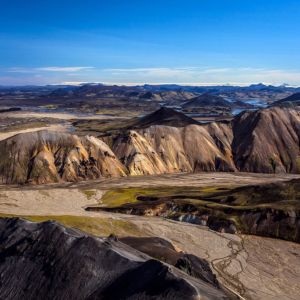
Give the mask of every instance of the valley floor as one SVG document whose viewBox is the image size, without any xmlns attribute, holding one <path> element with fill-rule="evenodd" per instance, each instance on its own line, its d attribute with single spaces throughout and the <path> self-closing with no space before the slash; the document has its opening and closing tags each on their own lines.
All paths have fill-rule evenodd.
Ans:
<svg viewBox="0 0 300 300">
<path fill-rule="evenodd" d="M 201 226 L 177 222 L 156 217 L 145 217 L 104 212 L 89 212 L 84 210 L 85 206 L 101 203 L 101 199 L 106 192 L 114 188 L 123 187 L 159 187 L 186 186 L 197 187 L 230 186 L 236 186 L 275 182 L 288 180 L 300 177 L 295 175 L 275 175 L 240 173 L 200 173 L 198 174 L 180 174 L 138 177 L 115 178 L 76 183 L 55 184 L 39 186 L 0 186 L 0 213 L 4 216 L 22 216 L 29 219 L 38 221 L 52 219 L 56 220 L 66 225 L 76 227 L 97 235 L 108 235 L 112 233 L 121 236 L 131 235 L 140 236 L 157 236 L 168 240 L 179 250 L 196 255 L 209 261 L 219 280 L 229 289 L 238 295 L 242 299 L 300 299 L 300 294 L 299 280 L 300 276 L 300 245 L 285 241 L 253 236 L 224 234 L 213 231 Z"/>
</svg>

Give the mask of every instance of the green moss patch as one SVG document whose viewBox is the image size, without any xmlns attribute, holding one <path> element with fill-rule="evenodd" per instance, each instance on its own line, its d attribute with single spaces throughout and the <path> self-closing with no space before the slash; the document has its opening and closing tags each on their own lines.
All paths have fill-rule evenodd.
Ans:
<svg viewBox="0 0 300 300">
<path fill-rule="evenodd" d="M 136 225 L 129 221 L 110 218 L 100 218 L 77 216 L 71 216 L 67 215 L 61 216 L 20 216 L 16 215 L 0 214 L 0 217 L 19 217 L 30 221 L 37 222 L 42 222 L 51 220 L 56 221 L 68 227 L 74 228 L 93 235 L 106 237 L 112 234 L 119 236 L 135 236 L 139 237 L 148 235 L 146 233 L 141 231 Z"/>
<path fill-rule="evenodd" d="M 96 191 L 94 190 L 82 190 L 82 194 L 83 192 L 84 196 L 85 194 L 88 200 L 95 196 L 96 195 Z"/>
<path fill-rule="evenodd" d="M 138 200 L 138 196 L 148 197 L 146 196 L 159 198 L 163 197 L 175 199 L 182 199 L 189 200 L 192 202 L 199 202 L 200 204 L 202 198 L 208 197 L 212 196 L 221 191 L 229 191 L 232 187 L 219 186 L 213 187 L 173 187 L 167 187 L 162 187 L 136 188 L 113 189 L 105 193 L 101 200 L 103 206 L 111 208 L 121 206 L 125 204 L 142 202 Z"/>
</svg>

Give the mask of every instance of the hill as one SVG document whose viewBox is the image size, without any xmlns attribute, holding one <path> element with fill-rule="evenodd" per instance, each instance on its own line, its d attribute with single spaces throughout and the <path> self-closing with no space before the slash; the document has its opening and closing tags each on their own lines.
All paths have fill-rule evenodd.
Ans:
<svg viewBox="0 0 300 300">
<path fill-rule="evenodd" d="M 232 107 L 232 103 L 219 96 L 207 93 L 205 93 L 190 100 L 181 106 L 184 108 L 204 107 L 209 107 L 207 106 L 214 107 Z"/>
<path fill-rule="evenodd" d="M 283 99 L 277 101 L 272 105 L 277 106 L 299 106 L 300 104 L 300 93 L 296 93 L 292 95 Z"/>
<path fill-rule="evenodd" d="M 142 128 L 149 127 L 155 125 L 161 125 L 179 127 L 183 127 L 192 124 L 199 124 L 197 121 L 189 117 L 184 114 L 173 109 L 171 108 L 163 107 L 158 110 L 137 120 L 131 127 L 132 128 Z"/>
</svg>

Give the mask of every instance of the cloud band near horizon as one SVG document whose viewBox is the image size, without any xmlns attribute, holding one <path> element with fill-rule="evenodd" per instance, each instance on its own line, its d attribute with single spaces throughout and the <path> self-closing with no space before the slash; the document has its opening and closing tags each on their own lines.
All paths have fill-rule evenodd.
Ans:
<svg viewBox="0 0 300 300">
<path fill-rule="evenodd" d="M 260 82 L 275 85 L 287 84 L 295 86 L 300 86 L 300 71 L 294 70 L 267 69 L 261 68 L 250 68 L 246 67 L 236 68 L 196 67 L 153 67 L 147 68 L 143 67 L 139 68 L 99 68 L 91 66 L 42 66 L 33 68 L 13 67 L 4 69 L 0 69 L 0 85 L 37 85 L 52 84 L 92 82 L 100 82 L 114 84 L 143 84 L 147 83 L 152 84 L 164 84 L 168 83 L 172 84 L 209 85 L 219 85 L 223 84 L 238 85 L 245 85 L 254 84 Z"/>
</svg>

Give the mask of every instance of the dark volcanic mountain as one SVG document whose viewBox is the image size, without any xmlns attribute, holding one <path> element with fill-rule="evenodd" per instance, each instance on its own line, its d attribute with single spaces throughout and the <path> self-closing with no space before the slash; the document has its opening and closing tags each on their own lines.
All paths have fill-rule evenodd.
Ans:
<svg viewBox="0 0 300 300">
<path fill-rule="evenodd" d="M 195 299 L 199 297 L 203 299 L 229 299 L 222 290 L 202 280 L 191 277 L 171 266 L 154 259 L 124 244 L 113 239 L 106 239 L 93 237 L 76 230 L 66 228 L 56 222 L 33 223 L 18 219 L 0 219 L 0 272 L 1 276 L 0 293 L 0 298 L 9 300 L 38 299 L 107 299 Z"/>
<path fill-rule="evenodd" d="M 139 119 L 132 127 L 137 128 L 144 128 L 149 127 L 155 125 L 161 125 L 177 127 L 182 127 L 193 124 L 199 124 L 197 121 L 189 117 L 184 114 L 173 109 L 172 108 L 162 107 L 162 108 L 154 112 Z"/>
<path fill-rule="evenodd" d="M 207 107 L 232 107 L 232 103 L 219 96 L 206 93 L 196 97 L 183 104 L 182 108 L 188 108 Z"/>
<path fill-rule="evenodd" d="M 300 104 L 300 93 L 296 93 L 288 97 L 275 102 L 274 105 L 275 106 L 299 106 Z"/>
</svg>

